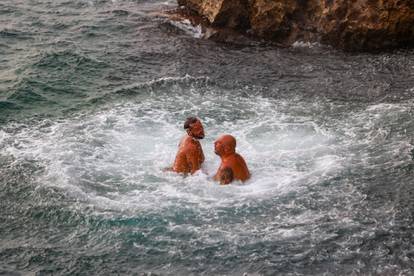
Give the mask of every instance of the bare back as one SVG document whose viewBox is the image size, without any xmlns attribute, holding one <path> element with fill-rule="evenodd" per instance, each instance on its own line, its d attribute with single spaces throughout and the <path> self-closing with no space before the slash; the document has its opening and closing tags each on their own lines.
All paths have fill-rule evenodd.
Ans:
<svg viewBox="0 0 414 276">
<path fill-rule="evenodd" d="M 204 155 L 199 141 L 187 136 L 181 140 L 179 147 L 174 163 L 172 170 L 179 173 L 190 173 L 192 174 L 201 168 L 201 165 L 204 161 Z"/>
</svg>

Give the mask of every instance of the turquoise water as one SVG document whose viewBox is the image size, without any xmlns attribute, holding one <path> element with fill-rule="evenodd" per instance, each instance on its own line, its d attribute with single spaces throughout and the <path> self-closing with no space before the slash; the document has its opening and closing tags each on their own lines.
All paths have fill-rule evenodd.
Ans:
<svg viewBox="0 0 414 276">
<path fill-rule="evenodd" d="M 290 49 L 279 49 L 268 46 L 225 45 L 199 39 L 199 29 L 155 15 L 161 10 L 175 7 L 175 1 L 50 1 L 44 0 L 20 1 L 4 0 L 0 7 L 0 274 L 9 275 L 214 275 L 349 275 L 410 275 L 414 272 L 413 215 L 413 148 L 414 51 L 408 50 L 376 54 L 347 54 L 314 44 L 297 43 Z M 161 171 L 173 161 L 183 130 L 183 120 L 190 115 L 200 116 L 205 126 L 206 138 L 201 142 L 207 158 L 202 171 L 193 176 L 185 177 Z M 213 152 L 213 141 L 222 133 L 231 133 L 238 139 L 238 151 L 246 158 L 253 178 L 244 184 L 221 186 L 210 180 L 220 162 Z"/>
</svg>

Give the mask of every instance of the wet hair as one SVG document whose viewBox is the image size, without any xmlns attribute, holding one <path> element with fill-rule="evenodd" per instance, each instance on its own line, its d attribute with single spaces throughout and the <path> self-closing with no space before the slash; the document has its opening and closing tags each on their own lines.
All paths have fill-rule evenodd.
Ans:
<svg viewBox="0 0 414 276">
<path fill-rule="evenodd" d="M 190 128 L 190 125 L 195 123 L 199 120 L 195 117 L 188 117 L 185 122 L 184 125 L 184 129 L 186 129 Z"/>
<path fill-rule="evenodd" d="M 220 183 L 223 184 L 227 184 L 231 183 L 234 179 L 234 175 L 232 169 L 230 167 L 226 167 L 224 168 L 223 168 L 220 174 Z"/>
</svg>

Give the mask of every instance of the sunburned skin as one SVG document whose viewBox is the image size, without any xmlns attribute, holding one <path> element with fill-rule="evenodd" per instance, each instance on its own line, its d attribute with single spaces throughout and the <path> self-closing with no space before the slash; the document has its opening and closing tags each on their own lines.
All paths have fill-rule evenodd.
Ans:
<svg viewBox="0 0 414 276">
<path fill-rule="evenodd" d="M 247 181 L 251 176 L 246 163 L 242 156 L 235 152 L 236 146 L 236 141 L 234 137 L 230 135 L 224 135 L 217 139 L 214 144 L 215 148 L 215 153 L 221 157 L 221 163 L 214 177 L 214 180 L 218 181 L 222 184 L 229 184 L 234 180 Z M 231 173 L 227 171 L 231 169 Z"/>
<path fill-rule="evenodd" d="M 200 143 L 198 139 L 204 139 L 204 130 L 202 125 L 199 119 L 191 117 L 193 118 L 188 118 L 184 126 L 187 132 L 186 136 L 180 141 L 179 147 L 172 169 L 172 171 L 179 173 L 188 174 L 193 174 L 197 171 L 201 169 L 201 166 L 205 159 L 203 151 Z"/>
</svg>

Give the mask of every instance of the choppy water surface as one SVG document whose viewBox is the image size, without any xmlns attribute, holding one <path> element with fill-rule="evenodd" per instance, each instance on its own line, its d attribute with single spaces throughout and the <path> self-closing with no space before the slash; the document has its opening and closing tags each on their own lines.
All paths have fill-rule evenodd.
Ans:
<svg viewBox="0 0 414 276">
<path fill-rule="evenodd" d="M 0 274 L 93 275 L 154 273 L 158 275 L 251 275 L 300 274 L 410 275 L 414 273 L 413 215 L 414 207 L 414 135 L 414 51 L 402 51 L 380 54 L 346 54 L 319 46 L 297 43 L 290 50 L 261 46 L 225 45 L 199 39 L 198 29 L 157 16 L 153 12 L 175 6 L 174 1 L 54 1 L 40 0 L 26 1 L 4 0 L 0 5 Z M 205 126 L 206 138 L 201 142 L 207 157 L 202 172 L 186 177 L 163 171 L 173 160 L 183 131 L 182 124 L 188 115 L 200 116 Z M 213 154 L 213 141 L 223 133 L 232 133 L 238 139 L 238 151 L 245 157 L 253 176 L 247 183 L 221 186 L 211 180 L 220 160 Z"/>
</svg>

